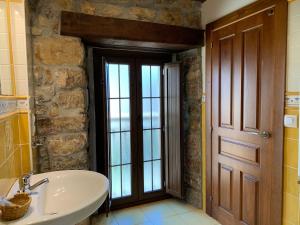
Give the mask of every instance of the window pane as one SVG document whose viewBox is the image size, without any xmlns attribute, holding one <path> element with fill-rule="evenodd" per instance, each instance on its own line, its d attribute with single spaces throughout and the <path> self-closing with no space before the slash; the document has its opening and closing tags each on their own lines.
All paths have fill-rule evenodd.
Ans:
<svg viewBox="0 0 300 225">
<path fill-rule="evenodd" d="M 144 131 L 143 132 L 143 157 L 144 161 L 150 160 L 152 159 L 151 152 L 151 132 L 150 130 L 146 130 Z"/>
<path fill-rule="evenodd" d="M 122 148 L 122 164 L 132 163 L 131 162 L 131 142 L 130 138 L 131 138 L 130 132 L 123 132 L 122 134 L 121 132 Z"/>
<path fill-rule="evenodd" d="M 162 127 L 160 125 L 160 99 L 152 99 L 152 128 L 158 128 Z"/>
<path fill-rule="evenodd" d="M 112 99 L 109 101 L 110 119 L 110 131 L 114 132 L 116 131 L 120 131 L 120 121 L 119 100 L 117 99 Z"/>
<path fill-rule="evenodd" d="M 158 161 L 153 161 L 153 190 L 160 190 L 161 188 L 161 160 L 156 160 Z"/>
<path fill-rule="evenodd" d="M 160 159 L 161 157 L 161 131 L 159 130 L 152 130 L 152 145 L 153 159 Z"/>
<path fill-rule="evenodd" d="M 119 96 L 119 83 L 118 68 L 118 64 L 109 64 L 108 68 L 108 72 L 109 90 L 109 98 L 118 98 Z"/>
<path fill-rule="evenodd" d="M 120 100 L 121 102 L 121 130 L 124 131 L 130 131 L 130 106 L 129 99 L 122 99 Z"/>
<path fill-rule="evenodd" d="M 142 68 L 142 97 L 150 97 L 150 66 L 143 65 Z"/>
<path fill-rule="evenodd" d="M 111 155 L 110 157 L 111 159 L 111 165 L 119 165 L 120 163 L 120 133 L 111 133 L 110 136 Z"/>
<path fill-rule="evenodd" d="M 122 166 L 122 196 L 127 196 L 131 195 L 131 165 L 124 165 L 126 166 Z"/>
<path fill-rule="evenodd" d="M 129 77 L 129 66 L 127 65 L 120 65 L 120 93 L 121 91 L 120 97 L 125 98 L 123 97 L 128 97 L 130 96 L 130 92 Z"/>
<path fill-rule="evenodd" d="M 144 192 L 147 192 L 152 191 L 152 162 L 144 162 Z"/>
<path fill-rule="evenodd" d="M 151 110 L 150 99 L 143 99 L 143 127 L 144 129 L 148 129 L 151 128 Z"/>
<path fill-rule="evenodd" d="M 151 89 L 152 89 L 151 91 L 152 97 L 160 97 L 160 66 L 151 66 Z"/>
<path fill-rule="evenodd" d="M 115 166 L 117 167 L 112 167 L 111 169 L 111 173 L 112 179 L 111 177 L 112 187 L 112 198 L 116 198 L 121 197 L 121 175 L 120 166 Z"/>
</svg>

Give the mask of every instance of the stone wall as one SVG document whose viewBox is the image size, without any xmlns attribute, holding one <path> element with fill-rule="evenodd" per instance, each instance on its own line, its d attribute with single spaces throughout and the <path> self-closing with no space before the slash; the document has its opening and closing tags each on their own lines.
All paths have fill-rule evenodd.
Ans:
<svg viewBox="0 0 300 225">
<path fill-rule="evenodd" d="M 36 141 L 43 145 L 37 148 L 39 152 L 38 161 L 40 173 L 51 170 L 74 169 L 88 169 L 87 149 L 88 123 L 87 110 L 88 106 L 87 95 L 87 78 L 85 70 L 85 49 L 80 39 L 59 35 L 60 12 L 63 10 L 79 12 L 96 15 L 146 21 L 196 28 L 201 26 L 200 12 L 201 2 L 189 0 L 55 0 L 48 1 L 44 0 L 26 0 L 31 7 L 31 26 L 33 53 L 33 64 L 36 126 Z M 187 198 L 191 202 L 197 202 L 196 206 L 201 204 L 201 169 L 200 140 L 199 121 L 200 111 L 194 103 L 198 105 L 198 86 L 193 82 L 198 81 L 199 74 L 194 74 L 200 70 L 193 62 L 199 60 L 193 56 L 186 59 L 187 65 L 186 81 L 189 86 L 186 90 L 187 96 L 185 100 L 186 118 L 186 160 L 187 173 L 185 177 Z"/>
<path fill-rule="evenodd" d="M 185 199 L 190 203 L 197 207 L 202 207 L 202 168 L 201 125 L 201 98 L 202 93 L 201 54 L 201 49 L 194 49 L 178 54 L 177 59 L 182 62 L 183 66 L 184 82 L 184 177 Z"/>
</svg>

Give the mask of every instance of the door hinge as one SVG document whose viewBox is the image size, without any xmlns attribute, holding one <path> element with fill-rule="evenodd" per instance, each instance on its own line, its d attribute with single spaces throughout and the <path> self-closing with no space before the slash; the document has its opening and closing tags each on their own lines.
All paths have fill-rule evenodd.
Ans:
<svg viewBox="0 0 300 225">
<path fill-rule="evenodd" d="M 213 42 L 211 42 L 211 48 L 213 48 Z"/>
<path fill-rule="evenodd" d="M 165 189 L 166 185 L 166 182 L 165 181 L 163 183 Z"/>
<path fill-rule="evenodd" d="M 212 203 L 213 200 L 213 197 L 211 196 L 210 195 L 209 199 Z"/>
</svg>

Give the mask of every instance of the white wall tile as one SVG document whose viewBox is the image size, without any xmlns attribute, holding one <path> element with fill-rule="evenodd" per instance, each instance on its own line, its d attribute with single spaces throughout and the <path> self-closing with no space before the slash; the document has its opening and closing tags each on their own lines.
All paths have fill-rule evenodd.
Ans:
<svg viewBox="0 0 300 225">
<path fill-rule="evenodd" d="M 1 80 L 1 94 L 4 95 L 12 95 L 12 87 L 11 80 Z"/>
<path fill-rule="evenodd" d="M 0 18 L 0 33 L 8 33 L 7 24 L 7 22 L 5 18 Z"/>
<path fill-rule="evenodd" d="M 297 0 L 290 3 L 289 2 L 288 29 L 288 33 L 287 56 L 287 68 L 286 72 L 287 78 L 286 87 L 287 91 L 291 92 L 295 92 L 300 91 L 300 35 L 300 0 Z"/>
<path fill-rule="evenodd" d="M 16 91 L 17 95 L 21 96 L 25 96 L 28 95 L 28 81 L 26 80 L 17 80 L 16 83 Z"/>
<path fill-rule="evenodd" d="M 19 50 L 24 51 L 26 48 L 26 38 L 25 34 L 15 34 L 14 36 L 13 34 L 12 41 L 12 46 L 14 51 Z"/>
<path fill-rule="evenodd" d="M 11 72 L 10 69 L 10 65 L 0 65 L 0 73 L 1 79 L 7 80 L 10 79 L 11 75 L 10 77 Z"/>
<path fill-rule="evenodd" d="M 8 49 L 0 49 L 0 60 L 1 58 L 0 64 L 3 65 L 9 65 L 10 63 L 10 53 Z"/>
<path fill-rule="evenodd" d="M 26 65 L 27 61 L 26 54 L 25 50 L 21 51 L 15 51 L 13 52 L 14 58 L 14 64 L 17 65 Z"/>
<path fill-rule="evenodd" d="M 2 18 L 6 17 L 6 3 L 1 1 L 0 2 L 0 18 Z"/>
<path fill-rule="evenodd" d="M 6 33 L 0 33 L 0 49 L 9 49 L 8 34 Z"/>
<path fill-rule="evenodd" d="M 27 72 L 27 65 L 15 65 L 14 69 L 15 71 L 15 76 L 16 80 L 26 80 L 28 83 L 27 79 L 28 81 Z"/>
</svg>

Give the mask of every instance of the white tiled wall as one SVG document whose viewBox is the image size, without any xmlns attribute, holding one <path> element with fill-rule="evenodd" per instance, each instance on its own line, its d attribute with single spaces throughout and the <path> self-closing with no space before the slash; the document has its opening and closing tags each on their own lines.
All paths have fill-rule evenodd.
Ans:
<svg viewBox="0 0 300 225">
<path fill-rule="evenodd" d="M 12 85 L 10 75 L 11 74 L 10 69 L 10 54 L 9 49 L 7 21 L 6 8 L 6 3 L 2 1 L 0 1 L 0 89 L 0 93 L 3 95 L 11 95 L 12 93 Z"/>
<path fill-rule="evenodd" d="M 27 67 L 26 46 L 26 42 L 25 19 L 25 11 L 23 3 L 19 3 L 11 2 L 11 22 L 12 40 L 12 44 L 14 59 L 14 67 L 16 82 L 16 94 L 19 96 L 28 96 L 28 80 Z"/>
<path fill-rule="evenodd" d="M 287 86 L 286 88 L 288 92 L 299 92 L 300 90 L 300 0 L 296 0 L 289 3 L 288 27 L 288 33 L 287 56 Z"/>
<path fill-rule="evenodd" d="M 10 2 L 10 6 L 11 26 L 10 28 L 12 36 L 12 41 L 13 59 L 14 65 L 11 65 L 10 56 L 9 46 L 8 27 L 7 28 L 6 1 L 0 1 L 0 71 L 1 95 L 12 95 L 11 66 L 14 66 L 14 69 L 16 81 L 16 96 L 28 96 L 28 82 L 27 67 L 26 44 L 25 19 L 25 11 L 23 2 Z"/>
</svg>

